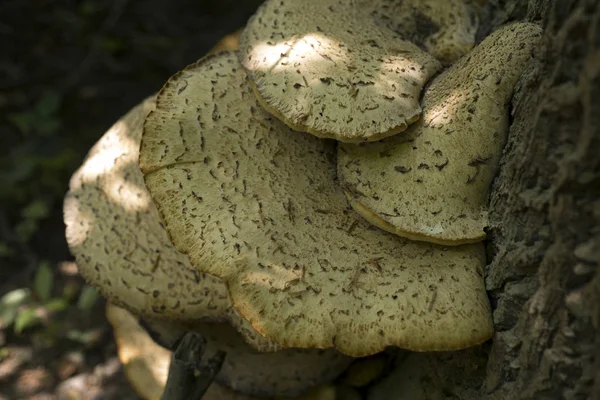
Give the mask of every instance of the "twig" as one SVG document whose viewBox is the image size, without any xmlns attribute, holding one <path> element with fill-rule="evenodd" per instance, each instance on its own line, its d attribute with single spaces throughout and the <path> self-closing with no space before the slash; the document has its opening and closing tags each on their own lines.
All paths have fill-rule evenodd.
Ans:
<svg viewBox="0 0 600 400">
<path fill-rule="evenodd" d="M 200 400 L 208 389 L 221 369 L 226 354 L 220 350 L 215 356 L 208 360 L 207 364 L 199 368 L 196 372 L 196 380 L 192 394 L 189 398 L 193 400 Z"/>
<path fill-rule="evenodd" d="M 220 370 L 226 353 L 219 352 L 205 363 L 201 365 L 201 360 L 206 348 L 206 340 L 201 336 L 194 332 L 187 332 L 178 343 L 176 348 L 172 355 L 167 382 L 161 400 L 201 400 L 208 388 L 212 383 Z"/>
</svg>

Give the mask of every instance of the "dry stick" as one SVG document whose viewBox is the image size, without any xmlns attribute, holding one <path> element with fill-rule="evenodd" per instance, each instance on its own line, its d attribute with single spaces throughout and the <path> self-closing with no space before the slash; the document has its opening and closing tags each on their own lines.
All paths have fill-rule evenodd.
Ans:
<svg viewBox="0 0 600 400">
<path fill-rule="evenodd" d="M 201 400 L 207 390 L 220 370 L 226 353 L 220 351 L 203 365 L 201 365 L 201 360 L 206 348 L 206 340 L 199 333 L 187 332 L 178 343 L 172 355 L 167 382 L 160 400 Z"/>
<path fill-rule="evenodd" d="M 195 372 L 196 381 L 192 392 L 189 398 L 193 400 L 201 399 L 219 372 L 224 361 L 225 353 L 219 350 L 216 355 L 209 359 L 206 365 L 199 367 Z"/>
</svg>

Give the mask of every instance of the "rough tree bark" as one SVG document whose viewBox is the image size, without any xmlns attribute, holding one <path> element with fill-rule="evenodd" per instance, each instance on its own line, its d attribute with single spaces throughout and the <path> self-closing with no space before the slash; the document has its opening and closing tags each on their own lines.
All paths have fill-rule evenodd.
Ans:
<svg viewBox="0 0 600 400">
<path fill-rule="evenodd" d="M 370 399 L 453 400 L 577 400 L 600 399 L 600 203 L 600 0 L 496 0 L 483 20 L 482 37 L 506 21 L 525 19 L 541 23 L 545 31 L 546 47 L 538 49 L 536 59 L 524 74 L 516 89 L 513 101 L 511 129 L 491 198 L 486 285 L 494 310 L 495 336 L 490 344 L 458 352 L 409 355 L 380 387 L 374 390 Z"/>
<path fill-rule="evenodd" d="M 486 284 L 495 308 L 494 319 L 497 329 L 490 352 L 486 375 L 478 398 L 501 399 L 600 399 L 600 276 L 597 271 L 600 261 L 600 29 L 600 2 L 596 0 L 530 0 L 526 19 L 542 21 L 548 46 L 522 78 L 513 101 L 513 121 L 508 142 L 491 200 L 489 260 Z M 523 12 L 525 2 L 506 2 L 506 14 Z"/>
<path fill-rule="evenodd" d="M 207 360 L 202 360 L 206 347 L 206 340 L 196 332 L 186 332 L 177 342 L 174 346 L 171 358 L 167 381 L 162 395 L 160 400 L 201 400 L 219 372 L 224 361 L 225 353 L 219 351 L 215 356 Z"/>
</svg>

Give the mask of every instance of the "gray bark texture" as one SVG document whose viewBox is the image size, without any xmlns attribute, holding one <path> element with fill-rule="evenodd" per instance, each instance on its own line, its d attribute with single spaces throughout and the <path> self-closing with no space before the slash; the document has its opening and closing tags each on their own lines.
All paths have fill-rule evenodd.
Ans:
<svg viewBox="0 0 600 400">
<path fill-rule="evenodd" d="M 497 8 L 505 10 L 503 20 L 493 20 L 490 26 L 525 15 L 525 19 L 541 22 L 544 27 L 547 47 L 540 50 L 540 56 L 524 75 L 515 92 L 512 113 L 513 120 L 499 175 L 492 194 L 486 283 L 494 308 L 494 319 L 497 331 L 492 342 L 483 383 L 476 398 L 497 399 L 600 399 L 600 252 L 600 0 L 532 0 L 528 2 L 508 1 Z"/>
</svg>

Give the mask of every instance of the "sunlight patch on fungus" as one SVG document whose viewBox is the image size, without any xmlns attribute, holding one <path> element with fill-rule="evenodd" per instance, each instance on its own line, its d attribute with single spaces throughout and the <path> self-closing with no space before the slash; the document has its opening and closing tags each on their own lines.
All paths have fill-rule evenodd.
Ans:
<svg viewBox="0 0 600 400">
<path fill-rule="evenodd" d="M 319 54 L 318 49 L 324 46 L 342 48 L 336 40 L 327 37 L 319 33 L 308 33 L 300 38 L 293 40 L 288 40 L 277 42 L 263 42 L 253 46 L 252 53 L 255 57 L 263 59 L 263 65 L 271 67 L 267 68 L 258 68 L 258 70 L 265 71 L 277 71 L 283 69 L 282 67 L 291 63 L 301 60 L 304 62 L 312 62 L 316 60 L 321 60 L 328 63 L 334 62 L 326 58 Z M 337 57 L 339 60 L 343 57 Z"/>
<path fill-rule="evenodd" d="M 125 374 L 138 392 L 150 394 L 154 393 L 159 394 L 166 383 L 171 357 L 171 352 L 155 343 L 139 325 L 135 317 L 128 312 L 113 305 L 107 305 L 107 317 L 113 327 L 118 348 L 118 356 L 124 366 Z"/>
<path fill-rule="evenodd" d="M 320 53 L 318 49 L 323 48 L 329 48 L 338 47 L 343 56 L 337 55 L 339 60 L 342 61 L 348 58 L 346 51 L 342 51 L 344 47 L 340 47 L 339 42 L 335 40 L 318 33 L 308 33 L 302 37 L 302 39 L 297 41 L 293 47 L 293 55 L 299 58 L 306 59 L 308 61 L 312 61 L 316 59 L 322 59 L 326 62 L 335 64 L 335 60 L 331 59 Z"/>
<path fill-rule="evenodd" d="M 443 101 L 439 102 L 436 104 L 428 104 L 426 109 L 425 109 L 422 117 L 423 121 L 426 125 L 433 125 L 441 128 L 451 123 L 459 108 L 464 105 L 464 101 L 471 92 L 466 88 L 456 90 L 444 97 Z"/>
<path fill-rule="evenodd" d="M 128 135 L 129 128 L 127 123 L 122 122 L 118 122 L 110 129 L 91 151 L 89 157 L 78 173 L 80 180 L 79 184 L 93 181 L 105 173 L 112 170 L 117 163 L 120 164 L 133 162 L 137 162 L 139 151 L 139 143 Z"/>
<path fill-rule="evenodd" d="M 127 341 L 124 340 L 119 350 L 121 361 L 125 364 L 132 364 L 139 362 L 149 366 L 146 372 L 151 374 L 155 381 L 166 383 L 170 360 L 170 351 L 162 348 L 154 343 L 142 329 L 133 331 L 129 330 Z M 150 347 L 153 351 L 149 352 Z"/>
<path fill-rule="evenodd" d="M 132 181 L 125 180 L 122 176 L 113 175 L 107 177 L 104 186 L 104 191 L 109 199 L 123 208 L 127 212 L 145 211 L 149 209 L 150 203 L 150 197 L 147 191 L 142 189 Z"/>
<path fill-rule="evenodd" d="M 74 197 L 68 196 L 70 197 L 65 198 L 64 205 L 65 214 L 73 216 L 73 220 L 77 223 L 67 225 L 66 234 L 68 240 L 71 246 L 77 247 L 83 244 L 87 239 L 96 221 L 95 217 L 89 213 L 82 211 L 82 207 L 80 205 L 80 200 Z"/>
<path fill-rule="evenodd" d="M 266 268 L 268 268 L 268 272 L 257 271 L 245 272 L 243 280 L 245 284 L 260 286 L 266 286 L 280 290 L 284 290 L 299 281 L 299 276 L 293 272 L 286 269 L 286 268 L 273 264 L 269 264 Z"/>
</svg>

